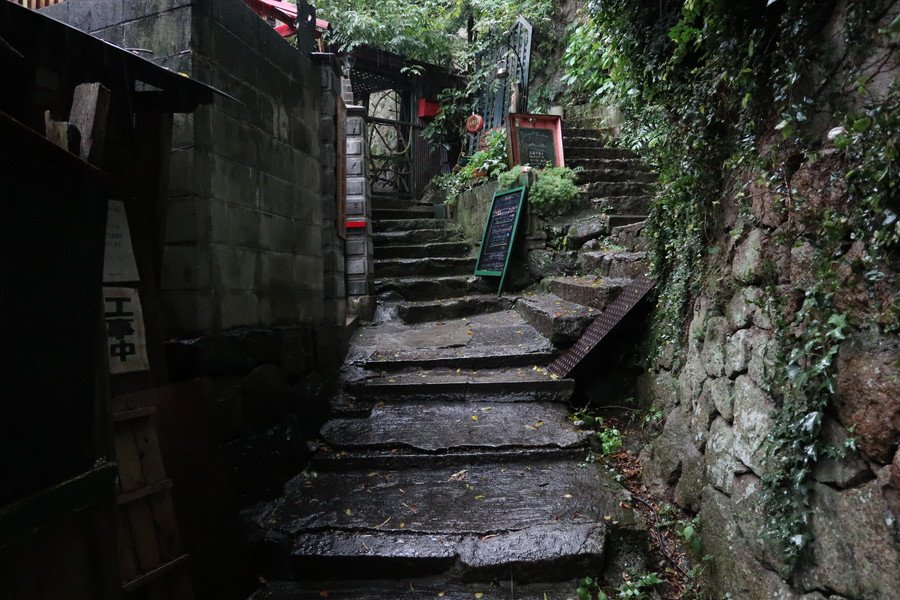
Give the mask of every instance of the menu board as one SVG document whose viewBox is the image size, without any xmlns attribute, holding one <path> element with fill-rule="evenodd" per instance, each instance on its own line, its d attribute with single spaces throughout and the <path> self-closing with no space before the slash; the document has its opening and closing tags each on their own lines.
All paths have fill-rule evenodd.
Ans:
<svg viewBox="0 0 900 600">
<path fill-rule="evenodd" d="M 507 132 L 510 152 L 511 164 L 518 165 L 529 165 L 537 169 L 542 169 L 549 166 L 564 167 L 563 153 L 562 124 L 561 118 L 555 115 L 509 114 L 508 119 Z"/>
<path fill-rule="evenodd" d="M 538 129 L 520 129 L 518 132 L 520 164 L 527 165 L 537 168 L 555 165 L 557 161 L 554 135 L 554 131 L 549 129 Z"/>
<path fill-rule="evenodd" d="M 500 291 L 502 290 L 508 263 L 522 211 L 526 191 L 524 187 L 519 187 L 511 190 L 499 191 L 494 194 L 491 208 L 487 221 L 475 273 L 482 276 L 501 276 Z"/>
</svg>

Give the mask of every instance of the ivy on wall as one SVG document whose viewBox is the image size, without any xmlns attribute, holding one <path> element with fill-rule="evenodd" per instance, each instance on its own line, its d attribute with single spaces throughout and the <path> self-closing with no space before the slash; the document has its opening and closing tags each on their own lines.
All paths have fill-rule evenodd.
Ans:
<svg viewBox="0 0 900 600">
<path fill-rule="evenodd" d="M 832 78 L 876 39 L 896 50 L 899 19 L 879 31 L 875 25 L 890 9 L 892 1 L 782 0 L 730 1 L 726 0 L 606 0 L 589 2 L 581 23 L 571 34 L 565 58 L 566 82 L 572 87 L 573 101 L 617 106 L 625 115 L 624 141 L 656 166 L 660 183 L 647 224 L 659 297 L 654 317 L 651 353 L 683 339 L 689 307 L 703 289 L 708 266 L 721 263 L 715 243 L 722 200 L 731 197 L 746 203 L 745 180 L 761 172 L 766 185 L 788 211 L 799 211 L 805 199 L 793 189 L 791 178 L 798 168 L 820 159 L 821 125 L 813 128 L 814 115 L 823 108 L 832 112 L 825 117 L 843 125 L 832 138 L 839 154 L 830 158 L 839 168 L 833 175 L 846 189 L 845 203 L 813 212 L 804 227 L 817 255 L 812 265 L 817 281 L 795 314 L 773 302 L 769 309 L 782 317 L 777 323 L 779 356 L 768 387 L 779 403 L 770 437 L 765 486 L 769 521 L 766 530 L 781 552 L 787 574 L 799 564 L 810 544 L 808 520 L 811 470 L 819 456 L 831 451 L 819 441 L 823 415 L 834 393 L 834 360 L 841 340 L 857 323 L 836 300 L 842 280 L 837 274 L 835 262 L 855 241 L 863 245 L 864 281 L 873 284 L 897 270 L 898 225 L 898 89 L 873 99 L 866 88 L 873 72 L 885 65 L 866 64 L 854 81 L 856 93 L 834 88 Z M 867 306 L 867 318 L 888 332 L 898 327 L 896 298 Z M 837 9 L 843 10 L 844 44 L 834 44 L 821 31 Z M 772 298 L 779 296 L 772 280 Z M 745 203 L 741 214 L 752 213 Z"/>
</svg>

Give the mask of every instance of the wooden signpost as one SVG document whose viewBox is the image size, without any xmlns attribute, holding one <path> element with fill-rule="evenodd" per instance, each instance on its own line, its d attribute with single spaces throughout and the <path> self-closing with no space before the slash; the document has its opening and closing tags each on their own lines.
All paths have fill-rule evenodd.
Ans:
<svg viewBox="0 0 900 600">
<path fill-rule="evenodd" d="M 500 276 L 498 295 L 501 295 L 516 234 L 520 221 L 526 195 L 526 187 L 520 187 L 509 190 L 499 191 L 494 194 L 491 207 L 485 227 L 478 261 L 476 265 L 475 274 L 481 276 Z"/>
</svg>

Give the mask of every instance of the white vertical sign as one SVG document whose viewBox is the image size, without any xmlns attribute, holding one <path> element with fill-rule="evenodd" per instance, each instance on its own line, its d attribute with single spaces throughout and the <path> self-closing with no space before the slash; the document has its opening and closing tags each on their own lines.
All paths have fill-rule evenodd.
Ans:
<svg viewBox="0 0 900 600">
<path fill-rule="evenodd" d="M 104 314 L 108 344 L 108 360 L 111 374 L 118 374 L 149 370 L 149 364 L 146 345 L 146 335 L 138 289 L 121 287 L 103 287 Z"/>
</svg>

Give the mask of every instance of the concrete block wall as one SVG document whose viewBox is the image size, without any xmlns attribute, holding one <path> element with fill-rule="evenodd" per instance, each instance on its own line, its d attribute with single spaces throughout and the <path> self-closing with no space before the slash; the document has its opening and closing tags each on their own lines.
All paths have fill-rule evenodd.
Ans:
<svg viewBox="0 0 900 600">
<path fill-rule="evenodd" d="M 240 0 L 156 0 L 138 3 L 125 0 L 69 0 L 47 12 L 118 45 L 152 50 L 151 59 L 171 69 L 188 74 L 229 94 L 191 115 L 177 115 L 173 137 L 170 196 L 167 208 L 161 294 L 166 332 L 169 337 L 196 336 L 233 328 L 322 323 L 325 319 L 323 223 L 320 68 L 308 57 L 289 44 Z"/>
<path fill-rule="evenodd" d="M 339 172 L 337 162 L 339 154 L 337 146 L 344 137 L 337 134 L 345 127 L 345 112 L 337 110 L 341 98 L 340 70 L 336 57 L 332 54 L 313 54 L 314 59 L 319 68 L 321 93 L 319 139 L 321 144 L 322 192 L 322 252 L 323 258 L 324 312 L 329 323 L 342 328 L 346 322 L 347 302 L 346 295 L 345 243 L 343 232 L 339 230 L 341 217 L 338 204 L 340 185 L 337 179 Z"/>
</svg>

